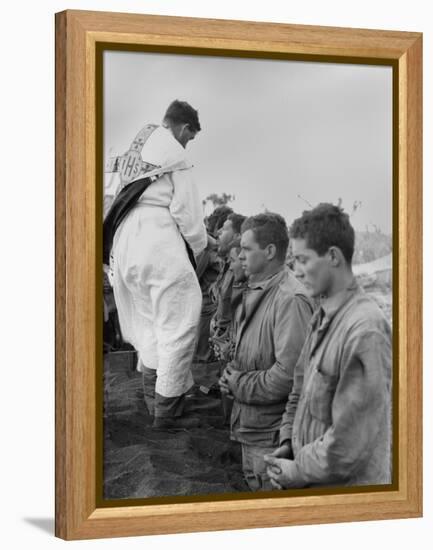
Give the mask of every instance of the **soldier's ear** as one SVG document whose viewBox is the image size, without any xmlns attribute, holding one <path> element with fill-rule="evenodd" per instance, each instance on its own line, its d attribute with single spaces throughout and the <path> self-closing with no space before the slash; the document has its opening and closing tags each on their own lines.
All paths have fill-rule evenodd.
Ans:
<svg viewBox="0 0 433 550">
<path fill-rule="evenodd" d="M 267 256 L 268 260 L 271 260 L 275 258 L 276 256 L 277 250 L 275 245 L 273 244 L 269 244 L 267 247 Z"/>
<path fill-rule="evenodd" d="M 338 247 L 333 246 L 329 248 L 328 252 L 332 267 L 338 267 L 344 263 L 344 257 L 341 251 Z"/>
</svg>

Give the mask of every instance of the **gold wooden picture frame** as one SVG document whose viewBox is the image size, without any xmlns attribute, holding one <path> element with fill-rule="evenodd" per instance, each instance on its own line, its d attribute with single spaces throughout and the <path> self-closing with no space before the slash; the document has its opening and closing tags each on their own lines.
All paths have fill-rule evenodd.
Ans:
<svg viewBox="0 0 433 550">
<path fill-rule="evenodd" d="M 416 517 L 422 516 L 422 73 L 422 37 L 421 33 L 353 29 L 80 11 L 71 10 L 56 14 L 56 536 L 68 540 L 78 539 L 253 528 L 290 525 Z M 101 490 L 102 468 L 101 424 L 102 420 L 101 369 L 102 357 L 102 284 L 100 269 L 102 261 L 102 160 L 98 122 L 101 118 L 100 85 L 101 55 L 106 47 L 144 51 L 258 58 L 373 64 L 391 66 L 393 73 L 393 281 L 394 358 L 393 413 L 394 419 L 393 484 L 385 487 L 341 488 L 335 491 L 306 489 L 280 492 L 277 497 L 257 494 L 251 497 L 231 495 L 218 498 L 162 499 L 148 503 L 124 502 L 121 506 L 104 503 Z"/>
</svg>

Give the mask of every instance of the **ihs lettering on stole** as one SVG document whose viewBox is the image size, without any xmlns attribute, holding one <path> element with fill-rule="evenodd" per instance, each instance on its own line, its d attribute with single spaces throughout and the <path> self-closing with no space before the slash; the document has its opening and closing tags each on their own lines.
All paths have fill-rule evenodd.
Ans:
<svg viewBox="0 0 433 550">
<path fill-rule="evenodd" d="M 105 172 L 119 172 L 120 177 L 123 187 L 141 175 L 159 167 L 143 161 L 141 157 L 141 152 L 146 141 L 157 127 L 159 126 L 154 124 L 149 124 L 142 128 L 133 141 L 128 151 L 122 156 L 111 157 L 107 162 L 105 168 Z"/>
</svg>

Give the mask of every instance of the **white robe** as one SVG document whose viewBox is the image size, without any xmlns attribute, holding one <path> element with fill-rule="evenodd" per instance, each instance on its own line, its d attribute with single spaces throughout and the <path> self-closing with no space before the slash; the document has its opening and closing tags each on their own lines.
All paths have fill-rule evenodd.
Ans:
<svg viewBox="0 0 433 550">
<path fill-rule="evenodd" d="M 160 127 L 150 136 L 141 153 L 143 160 L 162 167 L 179 162 L 183 169 L 164 174 L 149 186 L 116 231 L 113 246 L 113 287 L 123 338 L 137 349 L 140 361 L 147 367 L 157 370 L 156 392 L 165 397 L 176 397 L 187 391 L 193 384 L 191 369 L 201 308 L 201 291 L 196 275 L 189 259 L 182 236 L 186 239 L 195 255 L 201 252 L 208 242 L 203 221 L 202 204 L 191 175 L 192 167 L 185 157 L 185 150 L 175 139 L 168 129 Z"/>
</svg>

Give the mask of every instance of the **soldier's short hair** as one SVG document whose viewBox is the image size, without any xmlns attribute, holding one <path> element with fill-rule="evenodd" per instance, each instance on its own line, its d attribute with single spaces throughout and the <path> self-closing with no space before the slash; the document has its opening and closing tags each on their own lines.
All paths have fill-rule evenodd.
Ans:
<svg viewBox="0 0 433 550">
<path fill-rule="evenodd" d="M 233 229 L 235 233 L 240 233 L 242 225 L 246 218 L 247 217 L 237 213 L 231 213 L 227 218 L 231 223 Z"/>
<path fill-rule="evenodd" d="M 246 230 L 252 230 L 257 242 L 262 249 L 272 243 L 276 248 L 276 258 L 281 261 L 285 261 L 289 240 L 288 228 L 286 222 L 282 216 L 276 213 L 268 212 L 249 217 L 243 222 L 241 230 L 243 234 Z"/>
<path fill-rule="evenodd" d="M 216 234 L 219 229 L 223 226 L 229 215 L 231 215 L 233 212 L 232 208 L 231 208 L 226 205 L 221 205 L 216 208 L 207 218 L 207 223 L 208 231 L 212 234 Z"/>
<path fill-rule="evenodd" d="M 198 132 L 202 129 L 201 128 L 198 115 L 198 111 L 185 101 L 175 100 L 169 105 L 164 116 L 164 121 L 170 121 L 175 124 L 188 124 L 191 130 Z"/>
<path fill-rule="evenodd" d="M 349 215 L 343 211 L 340 207 L 329 203 L 322 203 L 311 210 L 303 212 L 302 216 L 296 219 L 293 223 L 290 229 L 290 237 L 305 239 L 308 247 L 317 252 L 318 255 L 322 256 L 333 246 L 338 247 L 341 251 L 346 261 L 351 264 L 354 251 L 355 237 L 355 232 L 350 222 Z"/>
</svg>

